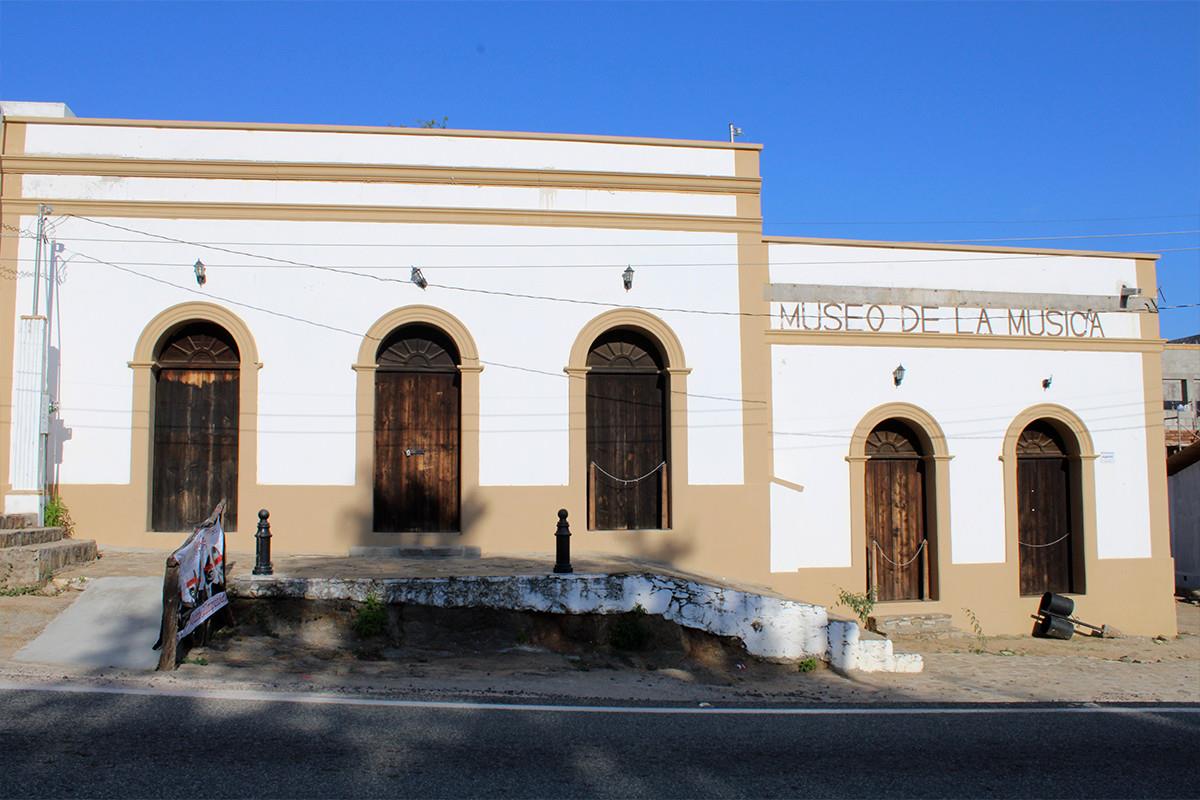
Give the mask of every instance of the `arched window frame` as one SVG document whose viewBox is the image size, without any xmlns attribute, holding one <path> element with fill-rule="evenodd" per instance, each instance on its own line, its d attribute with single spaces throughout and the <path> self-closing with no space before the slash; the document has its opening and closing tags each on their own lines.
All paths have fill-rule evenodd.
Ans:
<svg viewBox="0 0 1200 800">
<path fill-rule="evenodd" d="M 360 516 L 360 534 L 374 535 L 372 514 L 375 473 L 375 373 L 378 369 L 377 354 L 381 344 L 395 329 L 414 324 L 422 324 L 437 328 L 450 338 L 458 350 L 460 381 L 460 533 L 467 533 L 474 519 L 474 504 L 467 502 L 479 489 L 479 458 L 480 374 L 483 370 L 476 344 L 468 329 L 458 318 L 439 308 L 423 305 L 411 305 L 389 311 L 370 326 L 360 345 L 356 362 L 350 366 L 356 372 L 356 508 L 369 510 Z M 379 534 L 394 539 L 428 537 L 432 534 L 404 533 Z"/>
<path fill-rule="evenodd" d="M 251 508 L 257 480 L 257 460 L 258 372 L 263 367 L 254 338 L 244 321 L 226 308 L 208 302 L 189 302 L 170 307 L 153 318 L 144 328 L 135 345 L 133 359 L 127 363 L 133 373 L 133 387 L 130 477 L 133 496 L 143 510 L 144 530 L 151 533 L 151 484 L 153 449 L 154 370 L 159 347 L 168 335 L 189 322 L 207 322 L 220 326 L 233 338 L 239 352 L 238 501 L 240 508 Z"/>
<path fill-rule="evenodd" d="M 941 570 L 951 563 L 949 463 L 952 459 L 944 433 L 932 415 L 915 405 L 904 403 L 889 403 L 874 408 L 862 418 L 852 433 L 847 460 L 850 474 L 851 568 L 866 590 L 868 547 L 866 528 L 866 448 L 868 436 L 881 423 L 890 419 L 896 419 L 908 425 L 917 436 L 923 451 L 922 459 L 926 462 L 926 536 L 933 544 L 934 557 L 930 561 L 928 596 L 923 600 L 901 600 L 894 603 L 919 603 L 938 600 L 941 592 Z"/>
<path fill-rule="evenodd" d="M 587 356 L 594 342 L 603 334 L 614 329 L 630 329 L 647 336 L 658 345 L 665 362 L 669 395 L 668 400 L 670 473 L 668 494 L 670 529 L 679 527 L 677 510 L 687 508 L 686 501 L 688 482 L 687 457 L 687 378 L 691 371 L 686 365 L 683 348 L 676 334 L 663 320 L 650 313 L 635 309 L 615 309 L 599 315 L 582 327 L 570 351 L 568 365 L 563 369 L 569 378 L 569 480 L 573 504 L 578 508 L 587 509 L 587 454 L 586 376 L 590 369 L 587 365 Z M 601 531 L 588 534 L 629 536 L 633 531 Z M 664 529 L 653 529 L 657 533 Z"/>
<path fill-rule="evenodd" d="M 1020 560 L 1017 467 L 1017 444 L 1022 433 L 1033 421 L 1044 420 L 1056 429 L 1066 446 L 1070 472 L 1071 501 L 1073 518 L 1081 521 L 1082 545 L 1082 569 L 1077 575 L 1075 594 L 1086 595 L 1087 576 L 1093 572 L 1097 558 L 1095 462 L 1098 457 L 1090 434 L 1082 419 L 1069 409 L 1055 404 L 1039 404 L 1025 409 L 1013 419 L 1005 435 L 1000 459 L 1003 463 L 1006 559 L 1013 593 L 1020 596 Z"/>
</svg>

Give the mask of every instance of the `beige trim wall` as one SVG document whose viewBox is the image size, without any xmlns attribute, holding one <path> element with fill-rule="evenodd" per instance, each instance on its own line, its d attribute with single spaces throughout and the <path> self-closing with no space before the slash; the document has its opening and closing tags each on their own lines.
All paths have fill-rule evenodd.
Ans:
<svg viewBox="0 0 1200 800">
<path fill-rule="evenodd" d="M 0 489 L 6 494 L 12 492 L 9 473 L 10 458 L 15 330 L 20 238 L 13 229 L 20 229 L 21 216 L 10 200 L 20 197 L 21 183 L 19 178 L 5 178 L 0 174 L 0 221 L 5 227 L 0 230 L 0 349 L 0 409 Z M 25 126 L 0 117 L 0 167 L 9 153 L 21 154 L 24 150 Z"/>
<path fill-rule="evenodd" d="M 406 222 L 474 225 L 511 225 L 545 227 L 611 228 L 716 232 L 749 232 L 761 227 L 761 219 L 735 216 L 725 217 L 690 215 L 622 214 L 599 212 L 342 205 L 228 203 L 200 203 L 70 200 L 50 198 L 12 200 L 13 210 L 22 213 L 35 213 L 39 202 L 53 205 L 56 215 L 73 214 L 85 216 L 154 218 L 292 220 L 373 222 Z"/>
<path fill-rule="evenodd" d="M 634 137 L 555 133 L 410 128 L 397 126 L 363 126 L 308 124 L 159 120 L 135 120 L 104 118 L 50 118 L 13 116 L 6 119 L 13 122 L 30 123 L 41 125 L 67 125 L 226 130 L 324 132 L 467 138 L 516 139 L 626 144 L 732 150 L 761 150 L 763 145 L 755 143 Z"/>
<path fill-rule="evenodd" d="M 178 160 L 102 157 L 39 156 L 7 156 L 2 168 L 4 173 L 12 175 L 34 174 L 290 181 L 334 181 L 384 183 L 540 187 L 716 194 L 759 194 L 762 180 L 757 177 L 696 176 L 668 174 L 590 171 L 541 170 L 506 168 L 422 167 L 370 164 L 275 162 L 228 160 Z M 739 151 L 737 156 L 756 155 L 753 151 Z"/>
<path fill-rule="evenodd" d="M 130 487 L 132 504 L 143 511 L 142 528 L 149 533 L 151 529 L 151 483 L 153 451 L 154 366 L 159 343 L 174 329 L 187 322 L 201 320 L 218 324 L 232 336 L 239 351 L 238 493 L 238 527 L 243 530 L 248 524 L 253 529 L 253 512 L 243 504 L 243 498 L 250 498 L 257 483 L 258 372 L 262 367 L 252 332 L 241 319 L 226 308 L 207 302 L 187 302 L 166 309 L 151 320 L 144 329 L 135 346 L 134 357 L 129 366 L 133 371 L 132 426 Z"/>
<path fill-rule="evenodd" d="M 927 465 L 925 512 L 926 536 L 932 543 L 933 558 L 929 560 L 929 597 L 923 602 L 936 601 L 940 596 L 940 571 L 942 566 L 951 564 L 951 535 L 949 477 L 949 463 L 953 457 L 949 452 L 945 435 L 933 416 L 919 407 L 909 403 L 891 402 L 874 408 L 861 419 L 851 435 L 848 457 L 850 476 L 850 517 L 852 568 L 856 565 L 862 574 L 861 583 L 866 590 L 870 551 L 866 533 L 866 444 L 868 436 L 876 426 L 888 419 L 898 419 L 910 425 L 917 434 L 924 452 L 922 459 Z M 896 601 L 879 603 L 880 613 L 889 613 L 886 609 Z"/>
<path fill-rule="evenodd" d="M 1146 450 L 1149 496 L 1152 558 L 1165 559 L 1170 563 L 1170 526 L 1165 455 L 1165 427 L 1163 413 L 1162 376 L 1162 350 L 1144 353 L 1142 357 L 1143 387 L 1145 398 Z M 1137 275 L 1140 288 L 1151 297 L 1157 297 L 1156 263 L 1152 260 L 1138 260 Z M 1159 321 L 1156 314 L 1143 314 L 1142 318 L 1143 336 L 1160 341 Z"/>
<path fill-rule="evenodd" d="M 768 244 L 800 244 L 895 249 L 909 249 L 976 252 L 987 252 L 1057 256 L 1075 256 L 1154 260 L 1161 257 L 1157 254 L 1036 248 L 964 244 L 908 242 L 895 242 L 875 240 L 862 240 L 773 236 L 764 237 L 763 241 Z M 1143 295 L 1150 297 L 1155 295 L 1145 293 L 1146 286 L 1139 286 L 1143 291 Z"/>
<path fill-rule="evenodd" d="M 767 344 L 800 344 L 854 346 L 962 348 L 993 350 L 997 349 L 1159 353 L 1164 345 L 1158 338 L 1122 338 L 1088 339 L 1080 338 L 932 333 L 917 334 L 860 332 L 829 332 L 778 330 L 767 330 L 764 335 Z"/>
<path fill-rule="evenodd" d="M 351 367 L 356 373 L 356 475 L 351 502 L 361 515 L 359 529 L 346 532 L 361 538 L 390 539 L 396 544 L 428 545 L 449 543 L 461 533 L 474 527 L 478 516 L 475 499 L 479 488 L 479 460 L 480 374 L 483 370 L 475 341 L 467 328 L 458 318 L 440 308 L 424 305 L 411 305 L 392 310 L 374 322 L 363 337 L 356 362 Z M 438 328 L 451 338 L 459 352 L 460 392 L 460 533 L 379 533 L 374 531 L 375 439 L 375 378 L 379 345 L 391 332 L 403 326 L 419 323 Z"/>
</svg>

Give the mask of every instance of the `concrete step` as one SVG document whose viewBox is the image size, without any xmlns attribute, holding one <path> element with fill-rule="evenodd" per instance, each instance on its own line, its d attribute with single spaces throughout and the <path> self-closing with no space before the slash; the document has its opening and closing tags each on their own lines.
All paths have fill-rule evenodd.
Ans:
<svg viewBox="0 0 1200 800">
<path fill-rule="evenodd" d="M 29 528 L 9 529 L 0 529 L 0 549 L 53 542 L 62 540 L 65 534 L 63 528 L 58 527 L 40 528 L 33 527 Z"/>
<path fill-rule="evenodd" d="M 97 553 L 96 543 L 91 540 L 64 539 L 57 541 L 5 548 L 0 551 L 0 588 L 14 588 L 38 586 L 49 580 L 54 571 L 70 565 L 95 560 Z"/>
<path fill-rule="evenodd" d="M 0 515 L 0 528 L 5 530 L 27 528 L 36 526 L 38 523 L 38 516 L 35 512 L 31 514 L 6 514 Z"/>
<path fill-rule="evenodd" d="M 885 636 L 898 636 L 947 633 L 954 631 L 951 614 L 943 613 L 928 613 L 924 614 L 879 615 L 868 617 L 867 628 Z"/>
<path fill-rule="evenodd" d="M 481 557 L 481 548 L 471 546 L 352 546 L 349 551 L 350 557 L 379 558 L 421 558 L 428 559 L 451 558 L 462 558 L 477 559 Z"/>
</svg>

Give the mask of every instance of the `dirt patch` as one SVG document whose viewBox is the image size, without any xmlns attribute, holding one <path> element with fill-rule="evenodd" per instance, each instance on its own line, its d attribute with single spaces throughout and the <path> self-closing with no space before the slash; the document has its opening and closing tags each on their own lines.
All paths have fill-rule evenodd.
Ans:
<svg viewBox="0 0 1200 800">
<path fill-rule="evenodd" d="M 188 654 L 214 663 L 237 664 L 293 662 L 299 670 L 308 670 L 314 659 L 327 669 L 339 665 L 348 668 L 360 662 L 391 662 L 396 668 L 423 671 L 419 665 L 436 664 L 437 670 L 459 671 L 473 667 L 488 675 L 523 671 L 534 667 L 582 671 L 629 669 L 650 672 L 669 670 L 682 681 L 731 686 L 731 675 L 747 672 L 753 664 L 755 674 L 797 672 L 794 665 L 773 664 L 748 655 L 739 641 L 685 628 L 659 617 L 636 612 L 618 615 L 569 615 L 489 609 L 453 609 L 406 605 L 382 606 L 378 634 L 364 636 L 355 629 L 370 609 L 353 602 L 238 599 L 232 606 L 237 625 L 222 631 L 205 647 Z"/>
</svg>

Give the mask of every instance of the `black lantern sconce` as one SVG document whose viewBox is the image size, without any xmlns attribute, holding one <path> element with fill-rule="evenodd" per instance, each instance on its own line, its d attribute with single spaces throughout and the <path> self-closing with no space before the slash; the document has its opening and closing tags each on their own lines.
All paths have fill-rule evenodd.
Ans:
<svg viewBox="0 0 1200 800">
<path fill-rule="evenodd" d="M 428 285 L 428 281 L 423 275 L 421 270 L 415 266 L 411 268 L 410 281 L 423 291 Z"/>
<path fill-rule="evenodd" d="M 204 286 L 206 282 L 206 269 L 205 264 L 200 260 L 198 258 L 194 265 L 194 273 L 196 281 L 199 286 Z"/>
<path fill-rule="evenodd" d="M 622 278 L 625 291 L 630 291 L 633 285 L 634 271 L 631 266 L 629 266 L 622 272 Z"/>
<path fill-rule="evenodd" d="M 895 386 L 900 386 L 904 379 L 906 372 L 905 368 L 901 363 L 893 370 L 892 375 Z"/>
</svg>

